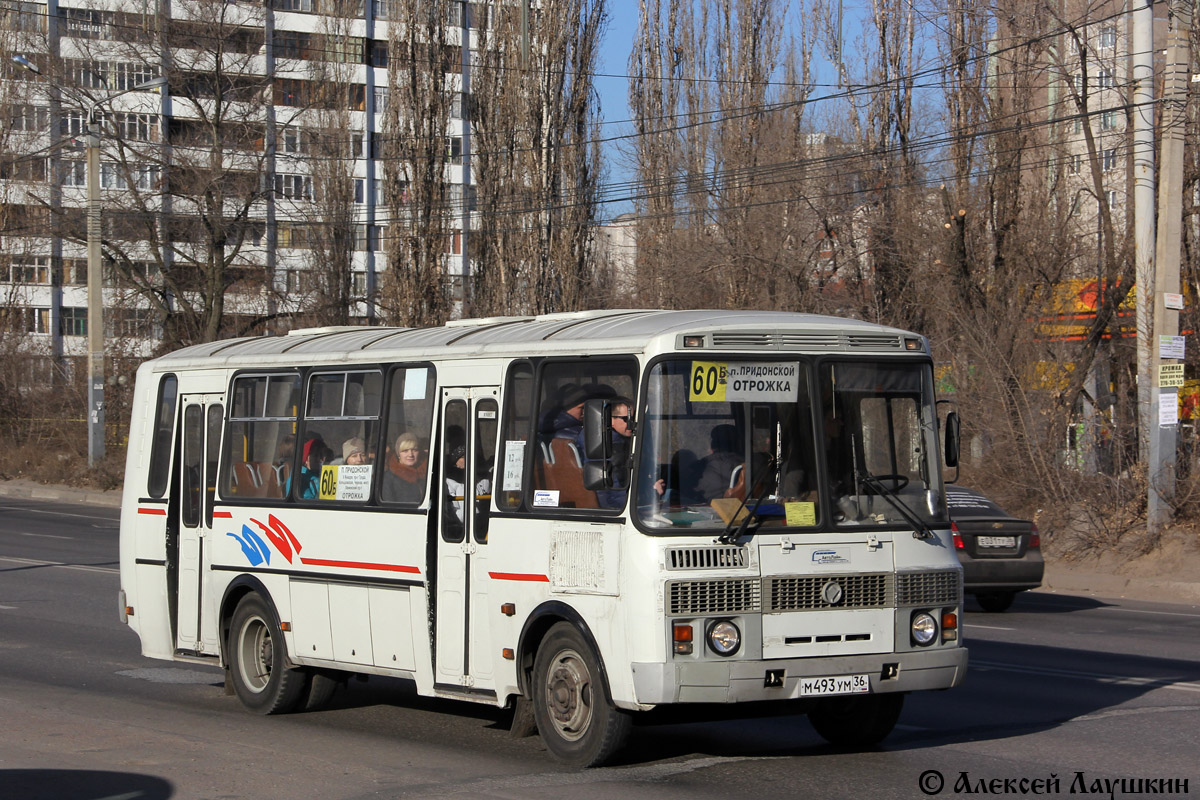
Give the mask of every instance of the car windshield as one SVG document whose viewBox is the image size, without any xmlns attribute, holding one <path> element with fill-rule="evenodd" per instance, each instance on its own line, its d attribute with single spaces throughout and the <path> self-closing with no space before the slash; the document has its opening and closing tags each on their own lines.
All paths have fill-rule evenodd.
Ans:
<svg viewBox="0 0 1200 800">
<path fill-rule="evenodd" d="M 946 524 L 946 513 L 936 445 L 936 420 L 930 364 L 918 362 L 811 361 L 795 358 L 781 361 L 728 361 L 664 360 L 652 367 L 647 385 L 647 409 L 641 428 L 637 510 L 643 525 L 654 530 L 722 528 L 754 507 L 764 527 L 814 528 L 878 526 L 913 527 L 905 512 L 927 525 Z"/>
</svg>

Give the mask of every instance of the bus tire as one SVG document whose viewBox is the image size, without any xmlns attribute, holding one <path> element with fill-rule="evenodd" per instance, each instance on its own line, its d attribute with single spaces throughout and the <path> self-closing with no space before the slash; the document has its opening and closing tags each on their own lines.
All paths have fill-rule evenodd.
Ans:
<svg viewBox="0 0 1200 800">
<path fill-rule="evenodd" d="M 891 733 L 898 719 L 903 706 L 904 694 L 897 692 L 892 693 L 831 697 L 819 700 L 816 706 L 808 712 L 810 722 L 819 735 L 832 745 L 848 748 L 859 748 L 872 746 L 879 743 Z"/>
<path fill-rule="evenodd" d="M 230 670 L 234 690 L 242 704 L 250 711 L 261 714 L 286 713 L 295 709 L 303 699 L 307 681 L 302 670 L 286 668 L 287 656 L 283 635 L 274 621 L 274 615 L 259 594 L 249 593 L 238 603 L 231 620 L 227 650 L 229 654 Z"/>
<path fill-rule="evenodd" d="M 599 658 L 580 632 L 571 623 L 559 622 L 550 629 L 538 648 L 534 664 L 532 698 L 537 729 L 548 750 L 559 760 L 576 767 L 588 767 L 602 765 L 620 749 L 628 735 L 631 725 L 631 715 L 613 706 Z"/>
</svg>

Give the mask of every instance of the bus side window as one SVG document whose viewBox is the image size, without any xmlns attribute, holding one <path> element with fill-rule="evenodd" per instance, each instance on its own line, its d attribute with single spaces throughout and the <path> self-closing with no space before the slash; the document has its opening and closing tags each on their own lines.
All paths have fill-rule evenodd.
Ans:
<svg viewBox="0 0 1200 800">
<path fill-rule="evenodd" d="M 538 452 L 529 449 L 533 403 L 533 366 L 529 361 L 515 362 L 509 370 L 504 390 L 504 406 L 500 455 L 501 463 L 499 485 L 495 487 L 498 507 L 502 510 L 517 510 L 521 505 L 523 482 L 530 464 L 539 457 Z"/>
<path fill-rule="evenodd" d="M 162 497 L 166 492 L 169 479 L 169 467 L 172 448 L 172 435 L 178 391 L 178 379 L 173 373 L 163 376 L 160 382 L 152 442 L 152 447 L 148 473 L 148 496 L 156 498 Z"/>
</svg>

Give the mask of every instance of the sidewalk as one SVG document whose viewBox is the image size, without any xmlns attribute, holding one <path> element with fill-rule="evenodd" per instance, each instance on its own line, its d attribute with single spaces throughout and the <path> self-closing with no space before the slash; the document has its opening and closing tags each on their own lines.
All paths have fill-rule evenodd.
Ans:
<svg viewBox="0 0 1200 800">
<path fill-rule="evenodd" d="M 121 491 L 105 491 L 40 484 L 23 480 L 13 480 L 11 481 L 0 481 L 0 497 L 18 498 L 119 508 L 121 501 Z"/>
<path fill-rule="evenodd" d="M 1070 564 L 1048 558 L 1042 587 L 1035 591 L 1094 597 L 1200 605 L 1200 564 L 1187 575 L 1188 580 L 1120 574 L 1116 571 L 1091 565 Z M 0 497 L 18 498 L 119 508 L 121 496 L 119 491 L 102 491 L 43 485 L 24 480 L 0 481 Z"/>
</svg>

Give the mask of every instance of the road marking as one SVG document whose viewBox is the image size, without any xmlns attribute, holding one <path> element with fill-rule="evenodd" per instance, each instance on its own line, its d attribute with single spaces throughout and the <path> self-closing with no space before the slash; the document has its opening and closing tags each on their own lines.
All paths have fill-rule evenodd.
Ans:
<svg viewBox="0 0 1200 800">
<path fill-rule="evenodd" d="M 1200 618 L 1200 613 L 1189 613 L 1123 608 L 1122 607 L 1109 605 L 1087 610 L 1106 611 L 1173 616 L 1178 616 L 1196 618 Z M 1063 606 L 1052 604 L 1023 602 L 1022 609 L 1034 608 L 1050 610 L 1061 610 Z"/>
<path fill-rule="evenodd" d="M 981 625 L 972 623 L 970 624 L 964 624 L 964 628 L 976 628 L 989 630 L 1010 631 L 1016 630 L 1015 628 Z"/>
<path fill-rule="evenodd" d="M 1060 677 L 1083 678 L 1116 685 L 1144 686 L 1154 688 L 1162 688 L 1193 692 L 1200 692 L 1200 684 L 1180 682 L 1173 678 L 1155 678 L 1126 676 L 1058 669 L 1046 667 L 1029 667 L 971 659 L 970 666 L 976 668 Z"/>
<path fill-rule="evenodd" d="M 1116 607 L 1111 607 L 1103 610 L 1108 610 L 1129 613 L 1154 614 L 1158 615 L 1181 616 L 1185 617 L 1200 618 L 1200 614 L 1194 614 L 1178 612 L 1170 612 L 1149 610 L 1131 609 Z"/>
<path fill-rule="evenodd" d="M 1074 718 L 1074 721 L 1091 721 L 1114 717 L 1136 716 L 1148 714 L 1183 711 L 1188 712 L 1196 712 L 1196 706 L 1168 706 L 1166 707 L 1149 707 L 1126 709 L 1115 709 L 1082 716 Z"/>
<path fill-rule="evenodd" d="M 57 516 L 74 517 L 91 520 L 96 520 L 99 516 L 95 514 L 86 515 L 82 514 L 77 514 L 24 507 L 0 506 L 0 510 L 24 511 L 24 512 L 44 514 Z M 119 522 L 119 517 L 111 518 L 111 522 Z M 110 519 L 101 516 L 100 519 Z"/>
<path fill-rule="evenodd" d="M 17 610 L 18 607 L 11 606 L 5 605 L 0 605 L 0 610 Z"/>
<path fill-rule="evenodd" d="M 30 566 L 55 567 L 83 571 L 104 573 L 119 574 L 119 569 L 110 567 L 97 566 L 78 564 L 66 564 L 66 563 L 0 556 L 0 561 L 10 562 Z"/>
<path fill-rule="evenodd" d="M 20 533 L 21 536 L 30 537 L 72 540 L 76 537 L 43 534 L 25 533 Z"/>
</svg>

